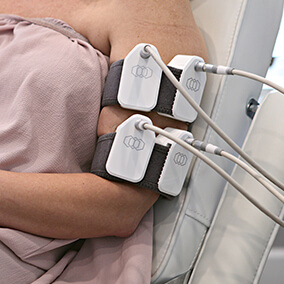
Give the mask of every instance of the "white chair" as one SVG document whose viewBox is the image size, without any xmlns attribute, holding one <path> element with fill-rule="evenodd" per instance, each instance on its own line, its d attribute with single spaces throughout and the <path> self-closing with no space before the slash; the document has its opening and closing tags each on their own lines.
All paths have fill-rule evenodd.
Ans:
<svg viewBox="0 0 284 284">
<path fill-rule="evenodd" d="M 179 197 L 169 201 L 161 198 L 154 207 L 155 213 L 153 261 L 152 272 L 152 283 L 227 283 L 257 283 L 277 230 L 274 223 L 260 213 L 249 203 L 243 200 L 235 190 L 227 186 L 225 181 L 201 161 L 196 160 L 191 168 L 188 181 Z M 270 64 L 272 52 L 282 13 L 283 0 L 192 0 L 191 4 L 196 21 L 202 32 L 208 47 L 210 63 L 229 66 L 248 71 L 264 76 Z M 242 146 L 252 121 L 246 114 L 247 103 L 252 98 L 258 99 L 262 87 L 260 83 L 235 76 L 228 77 L 209 74 L 201 106 L 222 129 L 238 144 Z M 219 146 L 227 151 L 233 152 L 206 124 L 202 119 L 198 118 L 194 123 L 192 132 L 196 138 Z M 262 125 L 254 122 L 252 126 L 257 127 L 250 131 L 244 149 L 258 159 L 258 151 L 252 143 Z M 280 161 L 275 161 L 265 155 L 266 160 L 264 163 L 268 170 L 279 176 Z M 224 159 L 210 156 L 215 162 L 229 173 L 233 171 L 234 164 Z M 269 208 L 274 208 L 279 215 L 279 205 L 265 194 L 260 197 L 263 204 Z M 271 111 L 271 101 L 267 99 L 265 110 L 259 115 L 260 121 L 265 121 L 264 117 Z M 248 181 L 242 185 L 255 194 L 255 183 Z M 239 169 L 235 169 L 232 176 L 237 179 L 244 179 Z M 232 205 L 239 202 L 245 207 L 235 207 L 232 215 Z M 271 168 L 271 161 L 278 163 L 277 169 Z M 282 103 L 282 98 L 277 98 L 276 103 Z M 247 222 L 245 227 L 243 213 Z"/>
</svg>

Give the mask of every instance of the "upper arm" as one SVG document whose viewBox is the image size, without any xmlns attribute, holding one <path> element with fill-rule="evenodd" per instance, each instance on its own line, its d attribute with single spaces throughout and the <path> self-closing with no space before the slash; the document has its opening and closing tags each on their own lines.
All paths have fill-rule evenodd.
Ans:
<svg viewBox="0 0 284 284">
<path fill-rule="evenodd" d="M 95 43 L 95 47 L 110 56 L 110 61 L 113 62 L 125 57 L 133 47 L 139 43 L 150 43 L 157 47 L 162 58 L 167 62 L 171 60 L 176 54 L 184 54 L 197 55 L 202 57 L 206 60 L 207 57 L 206 48 L 203 38 L 194 20 L 189 0 L 149 0 L 145 1 L 127 0 L 97 1 L 91 2 L 95 7 L 95 14 L 90 14 L 89 17 L 92 28 L 88 35 L 90 40 Z"/>
<path fill-rule="evenodd" d="M 144 1 L 124 0 L 103 1 L 100 14 L 105 14 L 105 22 L 102 26 L 106 30 L 109 46 L 110 61 L 113 62 L 125 57 L 133 47 L 139 43 L 150 43 L 157 47 L 162 59 L 168 63 L 175 55 L 180 54 L 197 55 L 207 60 L 207 50 L 202 36 L 194 20 L 189 0 L 150 0 Z M 115 131 L 115 128 L 124 120 L 133 113 L 128 110 L 122 110 L 115 106 L 104 107 L 101 113 L 99 121 L 98 130 L 99 136 L 106 133 Z M 163 128 L 167 126 L 181 128 L 187 127 L 182 123 L 150 113 L 151 118 L 154 124 Z"/>
<path fill-rule="evenodd" d="M 189 0 L 151 0 L 145 1 L 123 0 L 111 1 L 111 10 L 109 30 L 110 54 L 111 63 L 112 62 L 125 57 L 134 46 L 139 43 L 150 43 L 157 47 L 161 56 L 164 61 L 168 62 L 177 54 L 183 54 L 198 55 L 206 58 L 206 48 L 201 34 L 194 20 L 191 9 Z"/>
</svg>

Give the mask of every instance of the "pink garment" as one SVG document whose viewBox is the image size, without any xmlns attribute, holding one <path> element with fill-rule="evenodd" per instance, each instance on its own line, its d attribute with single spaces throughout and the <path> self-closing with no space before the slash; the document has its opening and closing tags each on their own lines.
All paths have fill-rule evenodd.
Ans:
<svg viewBox="0 0 284 284">
<path fill-rule="evenodd" d="M 49 172 L 60 173 L 85 172 L 89 171 L 95 149 L 97 124 L 100 107 L 101 94 L 108 69 L 108 59 L 90 45 L 84 38 L 63 22 L 52 19 L 26 19 L 16 16 L 0 15 L 0 165 L 0 169 L 21 172 Z M 150 283 L 152 248 L 152 211 L 149 211 L 134 234 L 126 239 L 113 237 L 82 240 L 59 240 L 40 237 L 6 228 L 0 228 L 0 284 L 51 283 L 131 283 L 140 284 Z"/>
</svg>

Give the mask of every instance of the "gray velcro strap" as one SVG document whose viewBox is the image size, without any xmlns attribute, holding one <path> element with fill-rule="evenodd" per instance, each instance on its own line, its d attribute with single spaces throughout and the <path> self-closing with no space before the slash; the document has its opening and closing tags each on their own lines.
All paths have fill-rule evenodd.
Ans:
<svg viewBox="0 0 284 284">
<path fill-rule="evenodd" d="M 135 184 L 144 188 L 147 188 L 163 195 L 168 198 L 172 198 L 172 196 L 160 192 L 158 188 L 158 182 L 166 159 L 170 148 L 170 146 L 164 146 L 159 144 L 155 144 L 148 166 L 143 180 Z M 115 133 L 110 133 L 101 136 L 98 140 L 94 157 L 91 169 L 91 173 L 95 174 L 103 178 L 113 181 L 120 182 L 125 180 L 113 176 L 108 173 L 105 166 L 109 155 L 110 150 L 112 146 L 115 135 Z"/>
<path fill-rule="evenodd" d="M 113 63 L 110 68 L 106 81 L 102 98 L 102 107 L 112 105 L 119 105 L 117 98 L 123 65 L 124 60 L 123 59 Z M 163 113 L 172 116 L 172 109 L 176 94 L 176 89 L 174 85 L 170 81 L 164 73 L 162 73 L 161 83 L 159 91 L 158 99 L 157 104 L 153 110 L 153 111 Z M 169 67 L 169 68 L 176 78 L 179 80 L 182 72 L 182 70 L 173 67 Z"/>
</svg>

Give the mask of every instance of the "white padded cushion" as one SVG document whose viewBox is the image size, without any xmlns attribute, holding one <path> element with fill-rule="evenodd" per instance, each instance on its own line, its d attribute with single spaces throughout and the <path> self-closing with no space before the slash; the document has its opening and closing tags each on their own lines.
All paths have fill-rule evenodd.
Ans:
<svg viewBox="0 0 284 284">
<path fill-rule="evenodd" d="M 191 4 L 196 21 L 204 36 L 208 47 L 210 63 L 233 66 L 242 69 L 264 75 L 268 68 L 281 16 L 283 0 L 192 0 Z M 179 197 L 171 201 L 160 199 L 154 207 L 155 213 L 154 240 L 152 274 L 152 283 L 163 283 L 181 275 L 192 269 L 197 256 L 220 199 L 225 183 L 215 172 L 199 161 L 193 165 L 190 182 Z M 209 75 L 205 92 L 202 101 L 201 106 L 230 137 L 240 145 L 242 144 L 250 124 L 251 120 L 246 116 L 245 109 L 248 100 L 252 97 L 258 98 L 261 88 L 261 84 L 243 78 Z M 201 119 L 197 119 L 193 127 L 193 133 L 196 138 L 203 139 L 231 151 L 217 135 L 209 129 Z M 213 157 L 212 159 L 230 173 L 234 165 L 226 160 Z"/>
<path fill-rule="evenodd" d="M 207 236 L 205 244 L 190 283 L 194 284 L 221 283 L 232 284 L 243 283 L 258 283 L 266 259 L 278 228 L 275 223 L 257 209 L 232 187 L 227 185 L 224 193 L 214 221 Z M 283 173 L 284 165 L 284 149 L 283 145 L 284 137 L 284 115 L 283 111 L 284 107 L 284 95 L 278 93 L 274 93 L 267 96 L 257 113 L 252 124 L 244 145 L 244 150 L 275 177 L 284 183 L 284 177 Z M 261 204 L 276 215 L 283 217 L 283 206 L 280 201 L 260 185 L 260 184 L 238 167 L 235 167 L 232 176 L 237 181 Z"/>
</svg>

